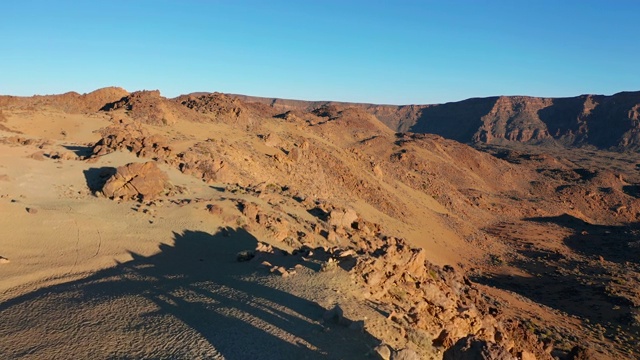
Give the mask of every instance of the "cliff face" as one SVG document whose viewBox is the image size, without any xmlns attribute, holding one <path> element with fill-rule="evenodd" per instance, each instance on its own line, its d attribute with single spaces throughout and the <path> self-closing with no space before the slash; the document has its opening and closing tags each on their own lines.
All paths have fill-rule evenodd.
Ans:
<svg viewBox="0 0 640 360">
<path fill-rule="evenodd" d="M 603 149 L 636 150 L 640 148 L 639 128 L 640 91 L 632 93 L 620 93 L 612 96 L 586 95 L 570 98 L 505 97 L 466 100 L 461 102 L 441 105 L 423 109 L 421 115 L 408 130 L 415 132 L 433 132 L 462 142 L 485 143 L 519 142 L 539 144 L 557 144 L 567 146 L 592 146 Z"/>
<path fill-rule="evenodd" d="M 508 142 L 518 142 L 548 145 L 560 145 L 572 147 L 591 146 L 602 149 L 612 149 L 624 151 L 632 151 L 640 149 L 640 92 L 623 92 L 611 96 L 595 95 L 584 95 L 568 98 L 542 98 L 518 96 L 509 96 L 467 99 L 463 101 L 434 105 L 408 105 L 404 106 L 301 101 L 261 98 L 242 96 L 242 101 L 266 104 L 280 111 L 285 111 L 295 109 L 309 111 L 328 104 L 343 108 L 350 107 L 362 108 L 392 129 L 399 132 L 431 133 L 466 143 L 477 143 L 496 144 Z"/>
</svg>

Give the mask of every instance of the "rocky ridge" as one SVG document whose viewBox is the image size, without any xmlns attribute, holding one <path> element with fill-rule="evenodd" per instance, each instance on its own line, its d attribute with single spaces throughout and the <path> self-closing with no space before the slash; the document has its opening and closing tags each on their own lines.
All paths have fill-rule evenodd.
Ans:
<svg viewBox="0 0 640 360">
<path fill-rule="evenodd" d="M 393 130 L 402 132 L 409 131 L 416 133 L 432 133 L 464 143 L 498 144 L 517 143 L 537 144 L 547 146 L 594 147 L 600 149 L 611 149 L 621 151 L 634 151 L 640 148 L 640 129 L 639 124 L 640 92 L 622 92 L 610 96 L 598 95 L 584 95 L 568 98 L 541 98 L 521 96 L 506 96 L 470 99 L 457 102 L 433 105 L 409 105 L 403 106 L 343 103 L 335 102 L 311 102 L 262 98 L 238 95 L 244 102 L 257 102 L 269 105 L 278 110 L 288 110 L 301 109 L 308 111 L 330 105 L 342 108 L 360 108 L 374 116 Z"/>
</svg>

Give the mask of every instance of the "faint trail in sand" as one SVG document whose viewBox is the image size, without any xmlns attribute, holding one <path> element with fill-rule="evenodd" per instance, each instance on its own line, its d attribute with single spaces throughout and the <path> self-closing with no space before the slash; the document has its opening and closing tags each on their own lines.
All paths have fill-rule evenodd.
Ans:
<svg viewBox="0 0 640 360">
<path fill-rule="evenodd" d="M 78 225 L 77 220 L 73 219 L 77 230 L 77 236 L 76 240 L 75 251 L 76 255 L 74 263 L 69 272 L 68 275 L 72 275 L 74 270 L 78 263 L 79 257 L 79 248 L 80 234 L 80 230 Z"/>
<path fill-rule="evenodd" d="M 95 254 L 90 258 L 94 258 L 98 255 L 101 248 L 101 245 L 102 241 L 100 232 L 96 228 L 96 231 L 98 235 L 98 245 Z"/>
</svg>

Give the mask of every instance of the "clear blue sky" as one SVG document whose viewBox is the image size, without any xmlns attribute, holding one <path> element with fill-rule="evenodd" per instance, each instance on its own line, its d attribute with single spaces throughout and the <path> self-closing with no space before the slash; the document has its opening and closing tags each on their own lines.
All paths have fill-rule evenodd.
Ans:
<svg viewBox="0 0 640 360">
<path fill-rule="evenodd" d="M 640 90 L 640 1 L 607 0 L 483 1 L 364 1 L 302 0 L 280 1 L 204 0 L 52 1 L 19 0 L 0 3 L 0 94 L 25 95 L 60 93 L 73 90 L 81 93 L 112 85 L 130 90 L 158 89 L 167 97 L 198 91 L 215 91 L 273 97 L 400 104 L 445 102 L 496 95 L 570 96 L 588 93 L 609 94 L 626 90 Z"/>
</svg>

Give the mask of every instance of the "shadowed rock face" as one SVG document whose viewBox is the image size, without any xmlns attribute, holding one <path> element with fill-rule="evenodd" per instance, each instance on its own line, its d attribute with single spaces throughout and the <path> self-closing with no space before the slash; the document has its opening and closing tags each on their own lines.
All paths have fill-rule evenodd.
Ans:
<svg viewBox="0 0 640 360">
<path fill-rule="evenodd" d="M 514 142 L 558 144 L 568 146 L 594 146 L 601 149 L 636 150 L 640 144 L 639 137 L 638 110 L 640 106 L 640 93 L 621 93 L 611 96 L 597 96 L 587 95 L 571 98 L 561 98 L 503 97 L 496 99 L 490 111 L 479 118 L 480 126 L 477 130 L 469 117 L 458 120 L 452 119 L 451 124 L 458 125 L 467 130 L 466 136 L 462 136 L 455 139 L 464 142 L 497 143 Z M 432 119 L 426 111 L 422 118 L 417 121 L 411 130 L 420 130 L 421 121 L 428 123 Z M 464 101 L 450 106 L 465 109 L 469 104 Z M 476 131 L 469 139 L 468 134 L 476 129 Z M 436 132 L 448 136 L 441 130 Z M 479 114 L 470 114 L 471 118 Z"/>
<path fill-rule="evenodd" d="M 636 150 L 640 148 L 640 92 L 623 92 L 611 96 L 595 95 L 584 95 L 568 98 L 542 98 L 519 96 L 507 96 L 469 99 L 458 102 L 434 105 L 411 105 L 403 106 L 341 103 L 335 102 L 311 102 L 238 96 L 242 100 L 248 102 L 260 102 L 281 110 L 301 109 L 310 111 L 330 104 L 339 108 L 354 107 L 361 108 L 373 115 L 390 128 L 398 132 L 432 133 L 461 142 L 468 143 L 502 144 L 516 142 L 550 145 L 577 146 L 591 146 L 602 149 L 629 150 Z"/>
</svg>

